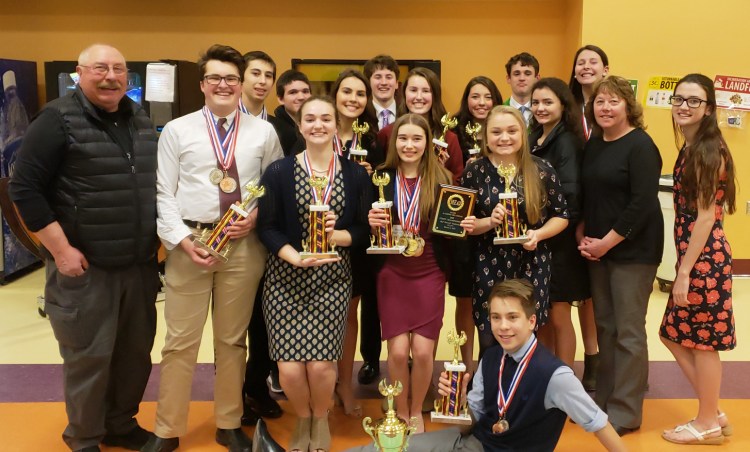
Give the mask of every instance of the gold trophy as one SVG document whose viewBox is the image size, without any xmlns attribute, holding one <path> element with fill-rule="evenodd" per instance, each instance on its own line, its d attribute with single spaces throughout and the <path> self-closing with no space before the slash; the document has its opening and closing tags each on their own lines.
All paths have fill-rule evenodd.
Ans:
<svg viewBox="0 0 750 452">
<path fill-rule="evenodd" d="M 376 234 L 370 237 L 371 246 L 365 251 L 369 254 L 402 254 L 407 247 L 402 244 L 397 244 L 393 236 L 392 214 L 391 209 L 394 201 L 385 201 L 384 186 L 388 185 L 390 181 L 390 177 L 386 172 L 379 176 L 376 170 L 372 177 L 373 184 L 377 186 L 379 191 L 379 201 L 372 203 L 372 208 L 377 209 L 382 209 L 386 212 L 387 218 L 387 225 L 376 228 Z"/>
<path fill-rule="evenodd" d="M 368 132 L 370 128 L 368 123 L 365 122 L 360 126 L 357 118 L 352 125 L 352 129 L 357 138 L 355 147 L 349 151 L 349 154 L 355 162 L 364 162 L 368 154 L 367 150 L 362 148 L 361 144 L 362 140 L 362 135 Z"/>
<path fill-rule="evenodd" d="M 478 136 L 482 129 L 482 124 L 469 122 L 466 125 L 465 130 L 468 135 L 470 135 L 473 141 L 473 147 L 467 151 L 471 157 L 474 157 L 482 151 L 478 143 Z"/>
<path fill-rule="evenodd" d="M 443 126 L 442 134 L 437 138 L 433 138 L 433 144 L 436 144 L 435 151 L 439 157 L 441 150 L 447 150 L 448 144 L 445 140 L 446 135 L 448 130 L 454 128 L 458 124 L 458 120 L 454 117 L 450 117 L 450 113 L 446 113 L 441 119 L 441 123 Z"/>
<path fill-rule="evenodd" d="M 497 169 L 498 174 L 505 180 L 505 191 L 498 196 L 506 211 L 503 221 L 496 229 L 496 236 L 493 241 L 493 244 L 498 245 L 524 243 L 529 240 L 526 234 L 526 225 L 522 223 L 519 216 L 518 199 L 518 194 L 511 191 L 511 182 L 516 173 L 516 168 L 513 164 L 505 165 L 501 163 Z"/>
<path fill-rule="evenodd" d="M 311 258 L 322 259 L 339 257 L 339 253 L 334 250 L 335 243 L 329 242 L 327 234 L 325 230 L 325 217 L 330 205 L 322 204 L 324 188 L 328 185 L 328 177 L 324 177 L 311 176 L 308 182 L 318 195 L 314 204 L 309 205 L 309 237 L 307 243 L 303 240 L 302 244 L 303 250 L 300 254 L 302 259 Z"/>
<path fill-rule="evenodd" d="M 224 263 L 228 261 L 228 255 L 232 248 L 232 242 L 227 233 L 226 229 L 240 219 L 245 218 L 249 215 L 247 208 L 251 200 L 262 197 L 265 193 L 265 188 L 257 185 L 258 180 L 251 180 L 245 187 L 247 194 L 240 205 L 235 204 L 231 205 L 213 230 L 203 229 L 199 238 L 193 240 L 194 245 L 206 251 L 212 256 Z"/>
<path fill-rule="evenodd" d="M 466 343 L 467 337 L 463 330 L 459 335 L 455 329 L 451 329 L 448 334 L 448 343 L 454 347 L 454 358 L 452 362 L 444 362 L 444 367 L 450 381 L 450 386 L 451 390 L 449 395 L 434 400 L 434 410 L 431 414 L 431 421 L 434 422 L 469 425 L 473 422 L 468 412 L 468 408 L 464 402 L 462 405 L 463 391 L 463 382 L 466 370 L 466 365 L 458 361 L 460 347 Z"/>
<path fill-rule="evenodd" d="M 367 417 L 363 419 L 362 424 L 365 431 L 373 440 L 375 448 L 381 452 L 405 452 L 408 447 L 408 437 L 415 432 L 417 428 L 417 417 L 410 418 L 408 422 L 399 418 L 393 408 L 393 399 L 401 393 L 403 389 L 402 385 L 399 381 L 395 381 L 393 385 L 386 385 L 386 381 L 384 378 L 378 385 L 380 393 L 387 398 L 388 404 L 388 409 L 386 413 L 386 418 L 377 421 L 373 423 L 371 418 Z"/>
</svg>

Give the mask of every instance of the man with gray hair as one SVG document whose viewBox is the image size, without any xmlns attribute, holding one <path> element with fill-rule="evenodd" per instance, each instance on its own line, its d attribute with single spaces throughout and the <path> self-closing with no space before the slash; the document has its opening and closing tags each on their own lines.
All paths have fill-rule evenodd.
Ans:
<svg viewBox="0 0 750 452">
<path fill-rule="evenodd" d="M 156 324 L 155 298 L 158 288 L 156 217 L 156 165 L 157 135 L 145 111 L 125 96 L 127 85 L 127 67 L 123 55 L 113 47 L 96 43 L 80 53 L 76 71 L 81 79 L 75 91 L 46 105 L 30 124 L 19 152 L 10 186 L 10 194 L 26 224 L 41 240 L 46 258 L 45 307 L 63 358 L 63 378 L 68 423 L 62 438 L 72 450 L 90 452 L 99 451 L 99 443 L 138 451 L 152 435 L 140 427 L 135 419 L 151 370 L 150 352 L 153 344 Z"/>
</svg>

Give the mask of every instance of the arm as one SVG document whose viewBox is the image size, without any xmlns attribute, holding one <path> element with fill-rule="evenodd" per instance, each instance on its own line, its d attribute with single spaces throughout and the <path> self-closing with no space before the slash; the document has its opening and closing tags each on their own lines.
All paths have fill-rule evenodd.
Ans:
<svg viewBox="0 0 750 452">
<path fill-rule="evenodd" d="M 567 227 L 569 215 L 567 208 L 567 203 L 563 193 L 560 179 L 556 175 L 556 171 L 546 161 L 538 160 L 540 171 L 539 173 L 545 188 L 547 201 L 543 209 L 547 211 L 549 218 L 538 230 L 531 229 L 527 231 L 528 241 L 523 244 L 523 248 L 527 250 L 535 250 L 539 242 L 550 238 L 560 233 Z"/>
<path fill-rule="evenodd" d="M 625 452 L 627 449 L 619 435 L 615 431 L 611 424 L 608 422 L 606 426 L 594 433 L 601 444 L 610 452 Z"/>
<path fill-rule="evenodd" d="M 448 158 L 444 165 L 452 174 L 452 184 L 458 184 L 464 170 L 463 155 L 456 134 L 450 131 L 446 135 L 446 140 L 448 144 Z"/>
<path fill-rule="evenodd" d="M 580 166 L 579 155 L 581 147 L 577 140 L 572 133 L 564 132 L 558 139 L 557 149 L 556 150 L 558 155 L 557 164 L 554 168 L 558 176 L 565 197 L 570 218 L 572 220 L 578 219 L 580 215 L 580 194 L 581 190 L 580 173 Z"/>
<path fill-rule="evenodd" d="M 47 250 L 51 253 L 58 269 L 63 275 L 71 277 L 80 276 L 85 272 L 89 265 L 84 255 L 77 249 L 70 245 L 59 223 L 55 221 L 36 232 L 38 237 Z"/>
<path fill-rule="evenodd" d="M 157 195 L 157 233 L 164 243 L 165 247 L 170 250 L 182 243 L 184 239 L 191 236 L 191 230 L 184 224 L 176 197 L 178 187 L 180 168 L 180 146 L 178 132 L 174 130 L 174 124 L 168 123 L 164 128 L 158 142 Z"/>
<path fill-rule="evenodd" d="M 345 187 L 347 194 L 347 202 L 355 202 L 355 208 L 351 223 L 343 230 L 336 230 L 335 234 L 340 235 L 346 233 L 349 237 L 343 236 L 344 242 L 339 242 L 339 238 L 336 238 L 336 243 L 342 246 L 364 246 L 368 241 L 370 230 L 368 223 L 368 214 L 373 196 L 372 191 L 372 184 L 369 177 L 363 167 L 351 165 L 351 182 L 352 188 L 348 189 Z"/>
</svg>

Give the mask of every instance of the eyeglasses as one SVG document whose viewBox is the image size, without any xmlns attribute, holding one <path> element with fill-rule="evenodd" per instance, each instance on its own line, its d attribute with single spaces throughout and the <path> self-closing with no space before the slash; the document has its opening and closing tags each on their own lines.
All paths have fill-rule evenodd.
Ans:
<svg viewBox="0 0 750 452">
<path fill-rule="evenodd" d="M 236 86 L 240 84 L 240 77 L 235 75 L 222 76 L 212 74 L 204 76 L 204 80 L 210 85 L 219 85 L 223 79 L 225 81 L 226 85 L 231 86 Z"/>
<path fill-rule="evenodd" d="M 670 96 L 669 103 L 673 106 L 678 107 L 682 105 L 687 102 L 688 107 L 693 108 L 698 108 L 703 103 L 707 103 L 709 101 L 693 97 L 689 98 L 685 98 L 680 96 Z"/>
<path fill-rule="evenodd" d="M 96 64 L 92 66 L 84 65 L 79 65 L 82 67 L 89 68 L 93 72 L 98 75 L 106 75 L 110 70 L 116 75 L 120 75 L 125 74 L 128 70 L 126 66 L 118 65 L 110 66 L 103 64 Z"/>
</svg>

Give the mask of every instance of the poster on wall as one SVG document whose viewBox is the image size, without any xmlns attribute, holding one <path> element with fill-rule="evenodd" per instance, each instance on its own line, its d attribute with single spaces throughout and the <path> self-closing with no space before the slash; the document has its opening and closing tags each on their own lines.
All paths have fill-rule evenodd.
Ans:
<svg viewBox="0 0 750 452">
<path fill-rule="evenodd" d="M 718 108 L 731 109 L 750 111 L 750 79 L 734 76 L 716 75 L 714 82 L 717 106 Z"/>
<path fill-rule="evenodd" d="M 635 97 L 637 98 L 638 92 L 638 80 L 634 79 L 628 79 L 628 83 L 629 82 L 632 89 Z"/>
<path fill-rule="evenodd" d="M 20 146 L 31 117 L 37 112 L 38 108 L 36 63 L 4 59 L 0 59 L 0 76 L 2 80 L 0 95 L 0 177 L 12 177 L 17 152 Z M 3 249 L 2 276 L 4 278 L 37 262 L 39 259 L 25 248 L 11 231 L 9 225 L 2 219 L 2 245 Z"/>
<path fill-rule="evenodd" d="M 665 108 L 671 108 L 669 100 L 680 78 L 673 76 L 653 76 L 648 79 L 645 101 L 646 107 Z"/>
</svg>

